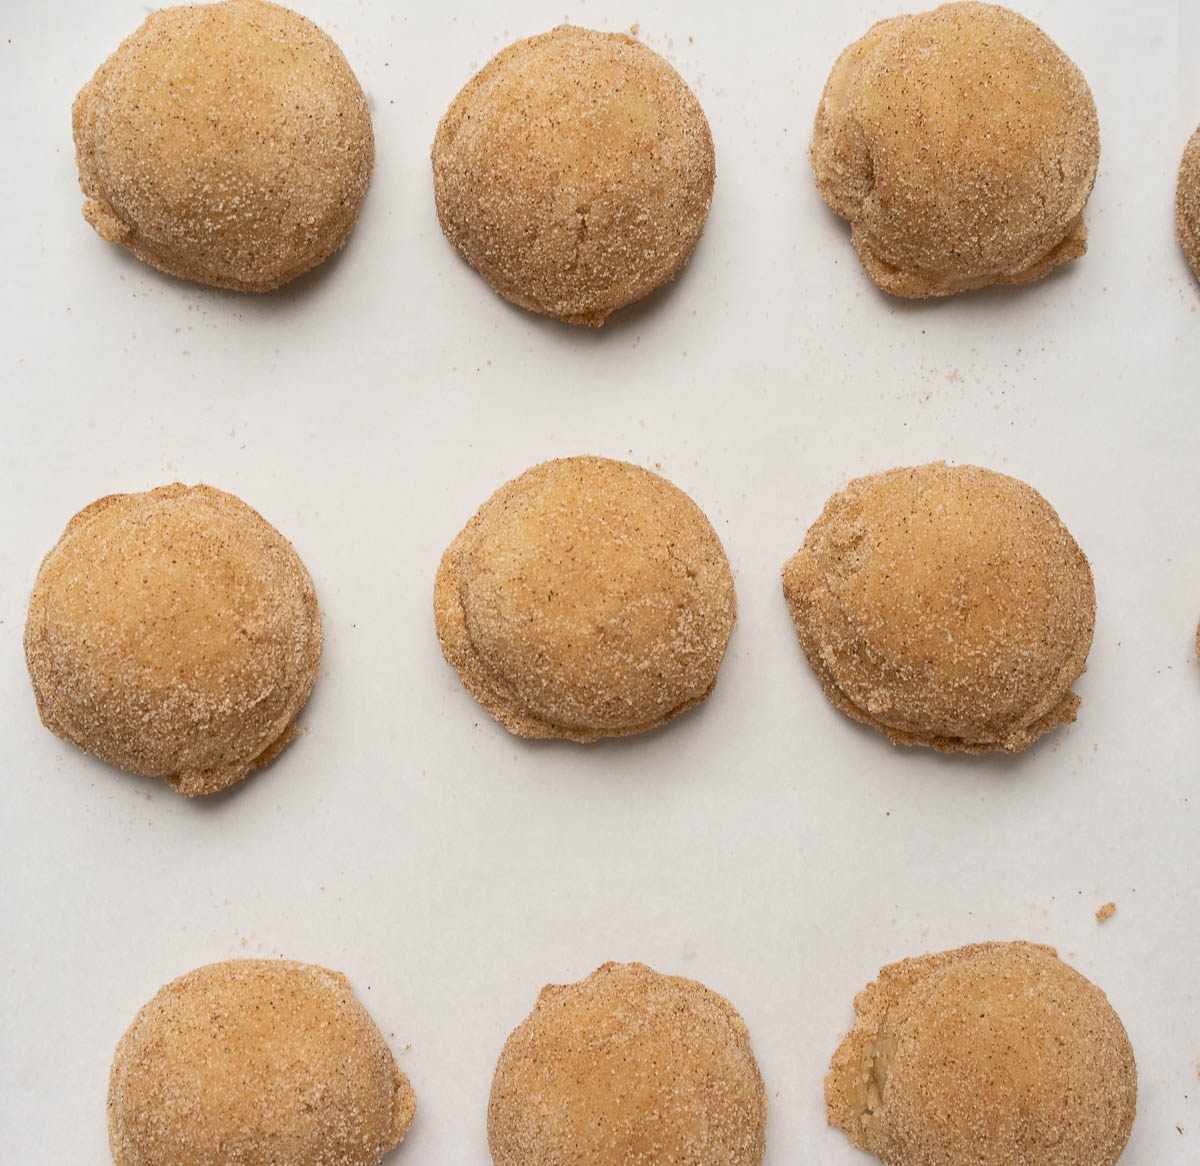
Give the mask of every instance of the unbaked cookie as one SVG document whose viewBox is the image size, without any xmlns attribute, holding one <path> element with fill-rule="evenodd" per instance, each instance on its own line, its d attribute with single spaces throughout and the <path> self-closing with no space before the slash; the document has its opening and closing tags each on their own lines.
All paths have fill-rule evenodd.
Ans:
<svg viewBox="0 0 1200 1166">
<path fill-rule="evenodd" d="M 925 1166 L 966 1163 L 976 1166 L 1115 1166 L 1129 1137 L 1136 1110 L 1136 1067 L 1127 1032 L 1102 991 L 1058 958 L 1053 948 L 1022 942 L 979 944 L 890 964 L 854 998 L 855 1026 L 835 1052 L 824 1086 L 829 1124 L 841 1128 L 854 1146 L 875 1154 L 887 1166 Z"/>
<path fill-rule="evenodd" d="M 297 732 L 295 720 L 314 686 L 322 641 L 321 621 L 312 579 L 288 541 L 242 500 L 211 487 L 174 484 L 143 493 L 106 496 L 77 514 L 43 562 L 35 582 L 25 629 L 26 658 L 42 721 L 53 732 L 99 758 L 134 773 L 162 778 L 185 795 L 211 793 L 237 781 L 252 767 L 268 763 Z"/>
<path fill-rule="evenodd" d="M 624 1166 L 674 1163 L 678 1166 L 758 1166 L 764 1156 L 767 1097 L 743 1020 L 726 1000 L 694 980 L 659 974 L 645 965 L 608 963 L 578 983 L 544 987 L 530 1016 L 509 1036 L 497 1064 L 488 1107 L 488 1141 L 495 1166 Z"/>
<path fill-rule="evenodd" d="M 1025 482 L 975 466 L 950 466 L 941 462 L 857 478 L 830 500 L 783 571 L 783 589 L 804 651 L 831 702 L 846 714 L 885 733 L 894 742 L 951 751 L 1022 750 L 1058 724 L 1073 721 L 1080 701 L 1070 688 L 1084 670 L 1094 628 L 1095 594 L 1088 560 L 1046 500 Z"/>
<path fill-rule="evenodd" d="M 415 1094 L 372 1019 L 357 1000 L 345 975 L 318 966 L 288 961 L 239 959 L 204 966 L 167 984 L 142 1008 L 117 1046 L 109 1081 L 108 1120 L 111 1152 L 115 1166 L 281 1166 L 375 1166 L 406 1134 L 415 1113 Z"/>
<path fill-rule="evenodd" d="M 1186 146 L 1181 162 L 1178 180 L 1176 202 L 1176 223 L 1181 246 L 1193 272 L 1200 280 L 1200 127 L 1198 127 Z"/>
<path fill-rule="evenodd" d="M 649 730 L 704 699 L 712 691 L 737 613 L 731 570 L 716 532 L 695 503 L 666 479 L 631 464 L 597 457 L 574 457 L 541 463 L 500 488 L 480 509 L 443 555 L 435 586 L 435 626 L 444 653 L 468 689 L 505 728 L 524 737 L 561 737 L 583 742 Z"/>
<path fill-rule="evenodd" d="M 317 265 L 344 244 L 358 216 L 374 165 L 374 140 L 366 98 L 341 52 L 330 38 L 306 18 L 266 0 L 229 0 L 225 3 L 172 7 L 152 13 L 98 70 L 73 103 L 74 134 L 86 219 L 104 239 L 124 245 L 142 260 L 171 275 L 218 287 L 257 292 L 272 290 Z"/>
<path fill-rule="evenodd" d="M 1037 26 L 1013 11 L 985 3 L 952 3 L 929 12 L 883 20 L 841 54 L 826 85 L 816 117 L 810 154 L 819 192 L 831 209 L 851 222 L 854 246 L 869 275 L 881 289 L 904 297 L 942 296 L 989 285 L 1026 283 L 1085 253 L 1087 236 L 1081 213 L 1093 187 L 1099 159 L 1098 121 L 1092 95 L 1080 70 Z"/>
<path fill-rule="evenodd" d="M 548 33 L 514 43 L 491 60 L 459 93 L 440 123 L 432 149 L 436 209 L 448 241 L 494 290 L 517 305 L 573 323 L 599 325 L 613 311 L 642 298 L 678 274 L 698 241 L 711 204 L 715 172 L 713 144 L 705 114 L 687 85 L 663 58 L 630 37 L 562 25 Z"/>
</svg>

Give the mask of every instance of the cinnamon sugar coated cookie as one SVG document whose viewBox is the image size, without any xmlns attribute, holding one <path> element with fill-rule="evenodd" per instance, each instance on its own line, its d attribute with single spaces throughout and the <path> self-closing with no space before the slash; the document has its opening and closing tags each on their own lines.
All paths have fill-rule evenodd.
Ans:
<svg viewBox="0 0 1200 1166">
<path fill-rule="evenodd" d="M 297 732 L 295 720 L 313 688 L 323 639 L 313 581 L 288 541 L 237 497 L 209 487 L 174 484 L 143 493 L 105 496 L 76 515 L 38 570 L 23 640 L 41 721 L 54 733 L 100 759 L 137 774 L 162 778 L 185 796 L 215 792 L 243 778 L 251 767 L 267 764 Z"/>
<path fill-rule="evenodd" d="M 1193 273 L 1200 279 L 1200 127 L 1198 127 L 1186 146 L 1181 162 L 1178 180 L 1176 202 L 1176 220 L 1178 235 L 1182 248 Z"/>
<path fill-rule="evenodd" d="M 1036 26 L 1015 12 L 988 3 L 951 3 L 922 14 L 901 16 L 879 22 L 840 55 L 828 80 L 816 116 L 810 155 L 819 193 L 832 210 L 851 222 L 854 247 L 872 280 L 883 290 L 905 297 L 943 296 L 988 285 L 1030 283 L 1085 252 L 1087 235 L 1081 215 L 1095 180 L 1099 156 L 1099 130 L 1094 100 L 1080 69 Z"/>
<path fill-rule="evenodd" d="M 165 985 L 139 1013 L 117 1046 L 110 1077 L 108 1111 L 110 1146 L 115 1166 L 357 1166 L 374 1166 L 404 1137 L 415 1115 L 415 1094 L 372 1019 L 357 1000 L 345 975 L 315 965 L 279 960 L 237 959 L 201 967 Z"/>
<path fill-rule="evenodd" d="M 105 240 L 122 244 L 142 260 L 171 275 L 219 287 L 254 292 L 273 290 L 318 264 L 344 244 L 357 218 L 374 165 L 374 139 L 366 99 L 344 56 L 331 39 L 306 18 L 266 0 L 228 0 L 224 3 L 166 8 L 151 14 L 99 69 L 79 94 L 72 110 L 85 218 Z"/>
<path fill-rule="evenodd" d="M 506 728 L 520 736 L 569 738 L 580 742 L 647 731 L 704 699 L 712 690 L 736 617 L 736 599 L 728 561 L 714 529 L 694 502 L 664 478 L 631 464 L 597 457 L 575 457 L 542 463 L 504 485 L 484 504 L 443 555 L 435 586 L 435 622 L 443 652 L 473 696 Z"/>
<path fill-rule="evenodd" d="M 1070 688 L 1084 670 L 1094 628 L 1095 596 L 1089 562 L 1047 501 L 1025 482 L 975 466 L 953 467 L 941 462 L 857 478 L 830 500 L 783 571 L 783 588 L 803 649 L 828 698 L 842 712 L 885 733 L 893 742 L 951 751 L 1022 750 L 1058 724 L 1073 721 L 1080 701 Z"/>
<path fill-rule="evenodd" d="M 663 58 L 630 37 L 562 25 L 548 33 L 514 43 L 491 60 L 458 94 L 438 127 L 432 154 L 437 213 L 449 242 L 498 294 L 521 306 L 572 323 L 599 325 L 613 311 L 642 298 L 679 273 L 699 239 L 711 202 L 715 173 L 713 144 L 706 116 L 688 86 Z"/>
<path fill-rule="evenodd" d="M 759 1166 L 765 1151 L 766 1094 L 742 1018 L 726 1000 L 694 980 L 657 973 L 645 965 L 608 963 L 578 983 L 544 987 L 530 1016 L 509 1036 L 497 1064 L 488 1107 L 488 1143 L 496 1166 Z"/>
<path fill-rule="evenodd" d="M 1058 958 L 1054 948 L 1022 942 L 979 944 L 890 964 L 854 998 L 855 1025 L 834 1054 L 824 1085 L 829 1125 L 840 1127 L 854 1146 L 873 1153 L 887 1166 L 1114 1166 L 1129 1139 L 1136 1108 L 1137 1083 L 1134 1056 L 1124 1027 L 1102 991 Z"/>
</svg>

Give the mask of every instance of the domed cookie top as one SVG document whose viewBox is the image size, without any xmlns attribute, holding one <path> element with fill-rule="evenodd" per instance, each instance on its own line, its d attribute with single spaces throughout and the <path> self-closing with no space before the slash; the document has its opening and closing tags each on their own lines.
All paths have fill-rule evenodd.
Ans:
<svg viewBox="0 0 1200 1166">
<path fill-rule="evenodd" d="M 1022 750 L 1059 723 L 1073 721 L 1079 700 L 1070 687 L 1084 670 L 1094 628 L 1095 598 L 1089 562 L 1047 501 L 1026 483 L 981 467 L 934 464 L 861 477 L 832 497 L 783 571 L 783 588 L 804 652 L 832 703 L 853 718 L 881 730 L 895 742 L 951 751 Z"/>
<path fill-rule="evenodd" d="M 886 1166 L 971 1163 L 975 1166 L 1115 1166 L 1129 1137 L 1136 1110 L 1136 1065 L 1126 1031 L 1102 991 L 1057 958 L 1054 948 L 1015 942 L 981 944 L 893 963 L 855 997 L 856 1024 L 834 1054 L 825 1083 L 828 1123 L 843 1130 L 853 1145 L 877 1155 Z"/>
<path fill-rule="evenodd" d="M 79 94 L 73 108 L 74 135 L 86 218 L 106 241 L 121 243 L 142 260 L 171 275 L 219 287 L 258 292 L 274 289 L 318 264 L 343 245 L 357 218 L 374 165 L 374 140 L 366 98 L 336 44 L 309 20 L 266 0 L 228 0 L 224 3 L 166 8 L 156 12 L 116 50 Z"/>
<path fill-rule="evenodd" d="M 415 1096 L 374 1022 L 355 997 L 346 976 L 318 966 L 281 960 L 232 960 L 199 968 L 167 984 L 141 1010 L 117 1046 L 110 1076 L 108 1118 L 111 1153 L 116 1166 L 277 1166 L 375 1166 L 406 1134 L 415 1113 Z"/>
<path fill-rule="evenodd" d="M 563 25 L 550 32 L 514 43 L 491 60 L 459 93 L 439 125 L 432 152 L 437 212 L 447 239 L 499 294 L 523 307 L 573 323 L 600 325 L 608 314 L 643 297 L 678 274 L 701 234 L 711 201 L 715 171 L 712 137 L 703 110 L 685 83 L 664 59 L 631 38 Z"/>
<path fill-rule="evenodd" d="M 544 987 L 532 1012 L 508 1038 L 497 1064 L 488 1107 L 488 1141 L 495 1166 L 629 1166 L 633 1163 L 674 1163 L 678 1166 L 758 1166 L 764 1156 L 767 1097 L 742 1019 L 727 1001 L 694 980 L 660 974 L 643 965 L 608 963 L 577 984 Z"/>
<path fill-rule="evenodd" d="M 472 694 L 510 731 L 525 737 L 562 737 L 584 742 L 648 730 L 705 698 L 711 692 L 736 616 L 736 601 L 730 568 L 717 534 L 694 502 L 664 478 L 628 463 L 593 457 L 575 457 L 542 463 L 504 485 L 484 504 L 443 555 L 435 587 L 435 627 L 445 655 Z"/>
<path fill-rule="evenodd" d="M 1178 180 L 1176 202 L 1176 223 L 1181 246 L 1193 272 L 1200 280 L 1200 127 L 1198 127 L 1186 146 L 1181 162 Z"/>
<path fill-rule="evenodd" d="M 39 569 L 24 631 L 27 661 L 42 720 L 51 731 L 101 759 L 138 774 L 163 778 L 185 795 L 214 792 L 244 777 L 251 767 L 269 762 L 296 733 L 294 722 L 315 681 L 322 640 L 320 616 L 312 580 L 290 544 L 256 512 L 234 496 L 211 487 L 174 484 L 144 493 L 107 496 L 77 514 Z"/>
<path fill-rule="evenodd" d="M 908 297 L 940 296 L 989 285 L 1031 282 L 1087 250 L 1082 213 L 1095 179 L 1099 155 L 1098 123 L 1092 95 L 1079 69 L 1038 27 L 1009 9 L 981 3 L 953 3 L 925 13 L 881 21 L 841 54 L 830 75 L 817 113 L 810 154 L 819 192 L 831 209 L 851 222 L 854 247 L 872 279 L 885 291 Z"/>
</svg>

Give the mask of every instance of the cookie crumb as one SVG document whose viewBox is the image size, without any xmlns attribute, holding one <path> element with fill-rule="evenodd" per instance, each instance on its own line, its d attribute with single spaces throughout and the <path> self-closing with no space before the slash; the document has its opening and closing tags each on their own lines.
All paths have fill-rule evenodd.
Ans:
<svg viewBox="0 0 1200 1166">
<path fill-rule="evenodd" d="M 1099 908 L 1096 912 L 1096 920 L 1101 925 L 1114 915 L 1116 911 L 1116 906 L 1114 902 L 1108 902 Z"/>
</svg>

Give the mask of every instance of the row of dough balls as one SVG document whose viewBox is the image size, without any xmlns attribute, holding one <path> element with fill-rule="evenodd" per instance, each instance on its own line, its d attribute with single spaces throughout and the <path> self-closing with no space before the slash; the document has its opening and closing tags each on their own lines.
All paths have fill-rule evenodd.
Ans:
<svg viewBox="0 0 1200 1166">
<path fill-rule="evenodd" d="M 374 141 L 367 99 L 339 48 L 309 20 L 266 0 L 231 1 L 158 10 L 105 62 L 75 100 L 72 118 L 86 217 L 100 235 L 171 275 L 243 291 L 271 291 L 318 264 L 344 244 L 357 218 L 374 166 Z M 1095 180 L 1099 155 L 1098 121 L 1092 95 L 1079 69 L 1038 27 L 1011 10 L 981 3 L 958 3 L 878 23 L 837 58 L 816 116 L 810 155 L 819 191 L 831 209 L 851 222 L 853 243 L 872 280 L 896 296 L 923 297 L 1035 280 L 1087 250 L 1082 212 Z M 704 112 L 685 82 L 664 59 L 628 36 L 563 26 L 506 47 L 463 87 L 438 126 L 432 154 L 437 212 L 447 239 L 495 290 L 514 303 L 568 322 L 594 325 L 673 278 L 689 258 L 709 213 L 715 174 L 713 142 Z M 1193 269 L 1200 278 L 1200 128 L 1184 153 L 1176 194 L 1179 238 Z"/>
<path fill-rule="evenodd" d="M 1020 751 L 1061 723 L 1073 722 L 1080 700 L 1071 687 L 1084 670 L 1094 628 L 1095 594 L 1088 560 L 1048 502 L 1028 484 L 986 468 L 936 463 L 859 477 L 833 496 L 783 569 L 783 589 L 802 648 L 832 704 L 899 743 L 953 752 Z M 185 796 L 219 791 L 272 759 L 292 737 L 317 673 L 323 631 L 313 581 L 289 542 L 242 500 L 209 486 L 176 484 L 141 493 L 107 496 L 77 514 L 39 567 L 23 640 L 40 719 L 56 735 L 127 771 L 164 779 Z M 501 725 L 521 737 L 591 741 L 650 731 L 710 695 L 737 616 L 732 572 L 718 536 L 698 506 L 665 478 L 629 463 L 585 455 L 541 463 L 499 488 L 444 552 L 434 587 L 435 628 L 444 653 L 469 691 Z"/>
<path fill-rule="evenodd" d="M 40 566 L 30 602 L 23 644 L 41 719 L 58 736 L 127 771 L 162 778 L 186 795 L 219 791 L 272 759 L 296 733 L 296 720 L 315 682 L 322 643 L 321 619 L 312 579 L 287 539 L 239 498 L 211 487 L 177 485 L 102 498 L 76 515 Z M 1079 700 L 1070 687 L 1084 670 L 1093 632 L 1096 596 L 1087 559 L 1047 501 L 1025 482 L 983 468 L 936 463 L 861 477 L 833 496 L 783 570 L 783 589 L 804 651 L 832 704 L 898 742 L 950 751 L 1022 750 L 1058 724 L 1073 721 Z M 588 742 L 652 730 L 711 694 L 737 615 L 732 573 L 721 542 L 697 504 L 662 476 L 622 461 L 585 456 L 544 462 L 507 483 L 488 499 L 444 552 L 434 587 L 435 628 L 443 651 L 467 688 L 499 723 L 518 736 Z"/>
<path fill-rule="evenodd" d="M 888 1166 L 971 1163 L 975 1166 L 1114 1166 L 1129 1138 L 1136 1111 L 1136 1065 L 1127 1033 L 1102 991 L 1062 961 L 1051 947 L 1023 942 L 990 942 L 889 964 L 855 998 L 856 1023 L 834 1053 L 824 1086 L 828 1122 Z M 115 1166 L 186 1166 L 219 1161 L 254 1166 L 374 1166 L 404 1137 L 416 1113 L 416 1095 L 343 974 L 291 961 L 233 960 L 199 968 L 165 986 L 138 1014 L 116 1048 L 108 1095 L 109 1141 Z M 697 981 L 658 973 L 644 965 L 607 963 L 578 983 L 545 986 L 529 1016 L 511 1033 L 498 1059 L 487 1109 L 488 1143 L 495 1166 L 758 1166 L 764 1157 L 767 1095 L 743 1020 L 730 1003 Z"/>
</svg>

